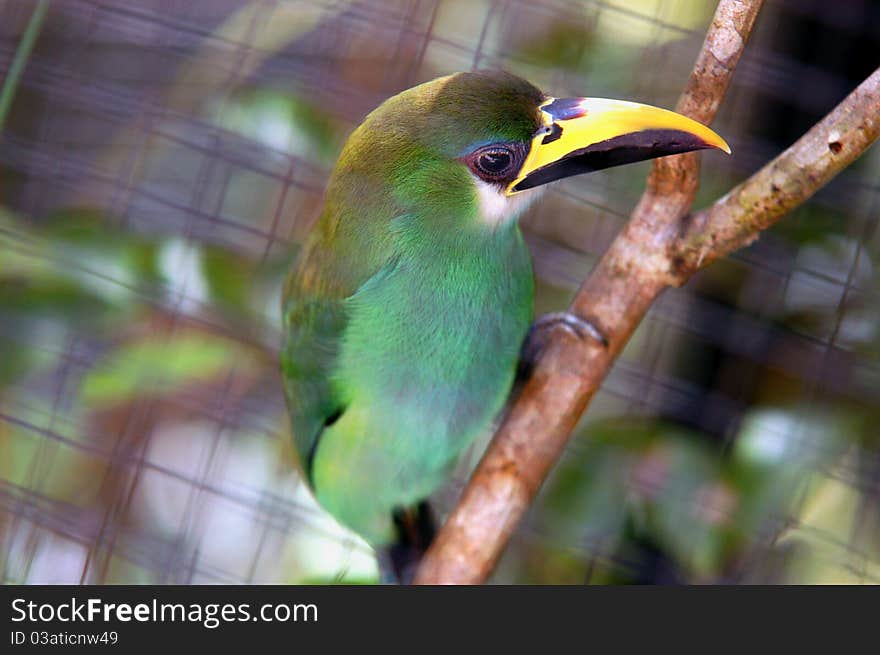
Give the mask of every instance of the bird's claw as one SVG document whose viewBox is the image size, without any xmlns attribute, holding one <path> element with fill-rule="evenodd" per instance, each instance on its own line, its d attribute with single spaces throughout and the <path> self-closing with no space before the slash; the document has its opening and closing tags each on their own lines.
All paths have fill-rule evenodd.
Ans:
<svg viewBox="0 0 880 655">
<path fill-rule="evenodd" d="M 607 338 L 594 324 L 587 320 L 568 312 L 555 312 L 541 315 L 531 326 L 521 349 L 519 377 L 527 377 L 548 340 L 550 334 L 554 328 L 559 327 L 565 330 L 577 338 L 585 341 L 589 339 L 595 340 L 605 348 L 609 345 Z"/>
<path fill-rule="evenodd" d="M 604 335 L 593 323 L 574 314 L 567 312 L 556 312 L 543 315 L 536 320 L 532 327 L 530 332 L 536 330 L 547 331 L 559 326 L 566 330 L 581 340 L 586 340 L 590 338 L 598 342 L 604 347 L 608 347 L 609 343 L 607 339 Z"/>
</svg>

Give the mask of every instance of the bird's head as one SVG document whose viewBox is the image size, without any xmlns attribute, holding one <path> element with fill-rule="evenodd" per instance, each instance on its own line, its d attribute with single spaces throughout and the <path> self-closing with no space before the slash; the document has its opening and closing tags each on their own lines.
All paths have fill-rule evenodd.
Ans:
<svg viewBox="0 0 880 655">
<path fill-rule="evenodd" d="M 526 81 L 505 72 L 457 73 L 416 86 L 391 98 L 370 114 L 350 139 L 337 165 L 337 178 L 356 179 L 356 195 L 365 200 L 376 189 L 392 194 L 397 204 L 407 208 L 430 207 L 433 213 L 478 217 L 484 223 L 496 224 L 515 218 L 523 209 L 533 189 L 562 178 L 644 160 L 708 148 L 731 152 L 725 141 L 708 127 L 674 112 L 642 104 L 598 98 L 556 98 L 548 96 Z"/>
</svg>

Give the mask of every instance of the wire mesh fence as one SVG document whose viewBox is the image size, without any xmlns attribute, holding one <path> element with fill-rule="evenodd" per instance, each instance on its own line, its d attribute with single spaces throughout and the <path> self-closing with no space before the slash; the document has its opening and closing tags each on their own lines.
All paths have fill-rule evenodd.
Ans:
<svg viewBox="0 0 880 655">
<path fill-rule="evenodd" d="M 0 62 L 9 109 L 0 123 L 0 556 L 3 582 L 209 583 L 358 581 L 376 578 L 371 549 L 324 514 L 300 480 L 289 436 L 277 365 L 281 283 L 300 242 L 320 210 L 325 181 L 347 133 L 383 99 L 414 84 L 452 71 L 503 67 L 556 95 L 596 95 L 674 106 L 711 18 L 715 3 L 693 0 L 541 2 L 229 0 L 9 0 L 0 3 Z M 880 256 L 880 156 L 875 149 L 759 241 L 663 296 L 619 360 L 495 575 L 498 582 L 880 582 L 880 361 L 880 292 L 875 266 Z M 719 196 L 789 144 L 880 63 L 880 2 L 865 0 L 838 3 L 768 0 L 715 127 L 733 146 L 733 158 L 704 157 L 700 206 Z M 522 221 L 536 267 L 538 312 L 560 310 L 623 224 L 641 190 L 648 165 L 642 164 L 560 182 Z M 433 499 L 442 514 L 454 501 L 486 441 L 464 456 L 450 485 Z"/>
</svg>

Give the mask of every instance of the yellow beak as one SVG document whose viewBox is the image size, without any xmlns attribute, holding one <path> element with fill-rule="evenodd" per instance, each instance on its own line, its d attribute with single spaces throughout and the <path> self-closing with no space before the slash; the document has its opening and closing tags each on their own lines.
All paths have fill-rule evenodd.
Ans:
<svg viewBox="0 0 880 655">
<path fill-rule="evenodd" d="M 708 148 L 716 148 L 730 154 L 731 150 L 726 142 L 710 128 L 675 112 L 632 102 L 594 98 L 549 98 L 540 107 L 543 125 L 534 136 L 528 153 L 517 177 L 505 190 L 508 195 L 565 177 L 658 157 Z"/>
</svg>

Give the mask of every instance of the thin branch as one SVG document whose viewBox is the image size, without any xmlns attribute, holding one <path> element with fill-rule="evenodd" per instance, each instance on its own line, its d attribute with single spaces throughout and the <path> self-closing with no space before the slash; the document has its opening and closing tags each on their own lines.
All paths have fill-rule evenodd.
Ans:
<svg viewBox="0 0 880 655">
<path fill-rule="evenodd" d="M 422 584 L 479 583 L 488 577 L 503 549 L 568 440 L 568 436 L 616 358 L 657 296 L 669 285 L 678 282 L 670 253 L 681 232 L 681 221 L 690 209 L 697 188 L 698 158 L 692 154 L 656 161 L 646 190 L 627 225 L 577 292 L 569 310 L 595 324 L 608 338 L 608 345 L 578 340 L 565 331 L 554 332 L 529 379 L 506 416 L 457 505 L 422 562 L 414 582 Z M 716 114 L 762 4 L 761 0 L 721 0 L 678 109 L 707 124 Z"/>
<path fill-rule="evenodd" d="M 684 233 L 675 243 L 674 261 L 679 267 L 677 274 L 682 283 L 696 271 L 723 256 L 754 241 L 760 232 L 768 228 L 786 214 L 804 202 L 842 170 L 851 164 L 877 139 L 880 132 L 880 67 L 831 112 L 785 151 L 710 207 L 694 214 L 687 223 Z"/>
</svg>

